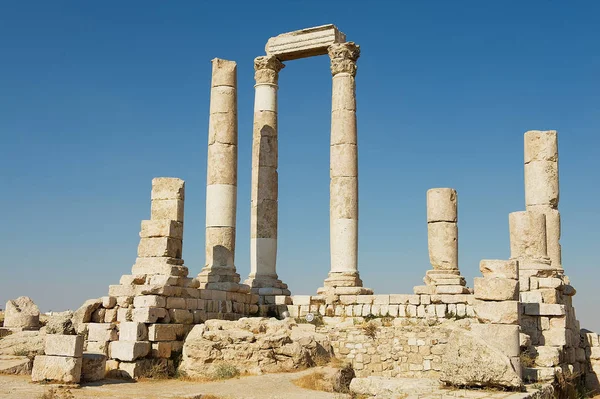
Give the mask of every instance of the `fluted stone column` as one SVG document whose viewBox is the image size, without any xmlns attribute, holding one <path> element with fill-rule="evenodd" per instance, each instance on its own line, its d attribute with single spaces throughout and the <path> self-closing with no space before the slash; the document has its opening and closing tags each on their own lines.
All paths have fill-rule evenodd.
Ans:
<svg viewBox="0 0 600 399">
<path fill-rule="evenodd" d="M 458 260 L 457 191 L 451 188 L 434 188 L 427 191 L 427 210 L 428 244 L 429 258 L 433 269 L 427 271 L 424 280 L 426 286 L 415 287 L 415 293 L 444 294 L 460 294 L 469 292 L 465 287 L 466 281 L 460 274 Z"/>
<path fill-rule="evenodd" d="M 552 268 L 562 269 L 560 237 L 561 231 L 560 214 L 558 210 L 559 198 L 558 154 L 557 131 L 527 131 L 524 136 L 524 164 L 526 209 L 531 212 L 542 213 L 546 216 L 546 235 L 548 256 L 550 257 Z"/>
<path fill-rule="evenodd" d="M 319 292 L 333 292 L 337 294 L 365 294 L 373 292 L 363 287 L 358 270 L 358 167 L 355 78 L 357 68 L 356 62 L 360 55 L 360 47 L 352 42 L 332 44 L 328 49 L 331 62 L 331 71 L 333 76 L 332 91 L 332 114 L 330 160 L 330 245 L 331 267 L 329 275 Z"/>
<path fill-rule="evenodd" d="M 254 59 L 255 75 L 255 96 L 252 159 L 251 224 L 251 271 L 246 283 L 251 287 L 253 292 L 263 295 L 290 295 L 287 285 L 279 281 L 276 269 L 278 213 L 278 151 L 277 106 L 278 74 L 285 65 L 274 56 L 261 56 Z"/>
<path fill-rule="evenodd" d="M 240 291 L 240 278 L 235 267 L 235 243 L 236 227 L 238 135 L 237 128 L 237 67 L 235 62 L 214 58 L 212 75 L 210 109 L 208 143 L 206 209 L 206 234 L 205 247 L 206 263 L 198 278 L 202 288 L 232 291 Z M 241 287 L 244 292 L 247 287 Z"/>
</svg>

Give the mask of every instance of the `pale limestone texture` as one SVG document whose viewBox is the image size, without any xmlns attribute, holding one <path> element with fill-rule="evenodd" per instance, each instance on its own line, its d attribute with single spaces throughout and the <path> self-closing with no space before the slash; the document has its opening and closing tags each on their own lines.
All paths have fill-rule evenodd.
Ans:
<svg viewBox="0 0 600 399">
<path fill-rule="evenodd" d="M 68 383 L 79 383 L 81 376 L 82 362 L 82 358 L 58 356 L 51 356 L 37 355 L 34 360 L 32 372 L 32 381 L 36 382 L 43 381 L 54 381 Z"/>
<path fill-rule="evenodd" d="M 546 219 L 544 214 L 525 211 L 509 213 L 511 259 L 542 259 L 547 258 L 546 227 Z"/>
<path fill-rule="evenodd" d="M 103 354 L 95 353 L 83 353 L 82 360 L 81 381 L 90 382 L 102 380 L 105 378 L 106 364 L 107 357 Z"/>
<path fill-rule="evenodd" d="M 14 300 L 9 300 L 6 304 L 5 310 L 4 327 L 10 328 L 29 329 L 39 329 L 39 316 L 40 314 L 39 309 L 29 297 L 22 296 Z"/>
<path fill-rule="evenodd" d="M 336 26 L 329 24 L 316 27 L 309 28 L 278 35 L 269 39 L 266 45 L 265 50 L 268 55 L 273 55 L 283 61 L 291 60 L 327 54 L 329 46 L 336 43 L 341 43 L 345 42 L 346 37 Z"/>
<path fill-rule="evenodd" d="M 45 343 L 45 355 L 75 357 L 81 357 L 83 353 L 84 340 L 83 336 L 77 335 L 47 335 Z"/>
</svg>

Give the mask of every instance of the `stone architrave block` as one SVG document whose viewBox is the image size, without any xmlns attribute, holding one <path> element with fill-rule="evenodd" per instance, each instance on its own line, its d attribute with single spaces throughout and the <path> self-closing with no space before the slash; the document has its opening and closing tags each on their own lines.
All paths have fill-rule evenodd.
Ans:
<svg viewBox="0 0 600 399">
<path fill-rule="evenodd" d="M 485 277 L 496 277 L 503 278 L 519 280 L 519 269 L 517 260 L 512 259 L 510 260 L 480 260 L 480 270 L 484 278 Z"/>
<path fill-rule="evenodd" d="M 123 361 L 133 361 L 139 358 L 144 357 L 149 354 L 151 347 L 150 342 L 145 341 L 141 342 L 123 341 L 114 341 L 110 343 L 109 350 L 110 357 L 116 359 Z"/>
<path fill-rule="evenodd" d="M 471 331 L 492 346 L 496 348 L 509 357 L 519 356 L 520 352 L 520 340 L 519 325 L 491 324 L 471 324 Z"/>
<path fill-rule="evenodd" d="M 151 200 L 169 200 L 173 199 L 184 200 L 185 198 L 185 182 L 181 179 L 177 178 L 161 177 L 157 177 L 152 180 Z"/>
<path fill-rule="evenodd" d="M 476 277 L 474 280 L 474 295 L 476 299 L 498 301 L 511 300 L 515 300 L 519 299 L 518 281 L 511 279 L 496 277 L 491 278 L 481 277 Z"/>
<path fill-rule="evenodd" d="M 166 257 L 181 258 L 182 252 L 182 240 L 168 237 L 154 237 L 152 238 L 141 238 L 138 247 L 138 257 Z"/>
<path fill-rule="evenodd" d="M 473 308 L 474 313 L 477 319 L 484 323 L 509 324 L 519 324 L 519 301 L 503 301 L 499 302 L 485 301 L 479 301 L 474 303 Z"/>
<path fill-rule="evenodd" d="M 118 339 L 118 335 L 115 324 L 111 323 L 88 323 L 88 341 L 98 341 L 103 342 L 110 341 L 114 341 Z"/>
<path fill-rule="evenodd" d="M 138 322 L 124 322 L 119 324 L 119 341 L 143 341 L 147 340 L 148 336 L 148 330 L 145 324 Z"/>
<path fill-rule="evenodd" d="M 330 24 L 286 33 L 270 38 L 267 42 L 265 49 L 268 56 L 275 56 L 281 61 L 285 61 L 314 56 L 327 54 L 329 46 L 336 43 L 344 43 L 346 39 L 345 35 L 341 32 L 333 25 Z"/>
<path fill-rule="evenodd" d="M 84 337 L 79 335 L 63 335 L 47 334 L 45 341 L 45 355 L 54 356 L 81 357 L 83 353 Z"/>
<path fill-rule="evenodd" d="M 32 372 L 32 382 L 47 381 L 54 381 L 68 383 L 78 383 L 81 377 L 82 363 L 82 357 L 51 356 L 43 355 L 37 355 L 34 360 Z"/>
<path fill-rule="evenodd" d="M 107 356 L 103 354 L 95 353 L 84 353 L 82 359 L 82 363 L 81 380 L 86 382 L 90 382 L 102 380 L 105 378 Z"/>
<path fill-rule="evenodd" d="M 165 237 L 169 237 L 181 240 L 183 237 L 183 223 L 173 220 L 142 220 L 141 225 L 140 237 L 142 238 Z"/>
</svg>

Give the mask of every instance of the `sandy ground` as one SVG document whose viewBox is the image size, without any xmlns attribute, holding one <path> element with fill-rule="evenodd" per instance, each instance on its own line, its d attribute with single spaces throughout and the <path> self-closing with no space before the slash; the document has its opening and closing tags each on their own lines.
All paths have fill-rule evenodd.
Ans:
<svg viewBox="0 0 600 399">
<path fill-rule="evenodd" d="M 268 374 L 257 376 L 250 376 L 215 382 L 193 382 L 177 380 L 167 380 L 132 382 L 117 380 L 107 380 L 96 383 L 84 384 L 79 388 L 70 388 L 71 393 L 78 399 L 108 398 L 123 399 L 160 399 L 165 398 L 178 399 L 199 398 L 204 394 L 211 394 L 224 399 L 307 399 L 337 399 L 346 398 L 346 395 L 336 394 L 302 389 L 294 385 L 291 381 L 307 373 L 312 373 L 316 369 L 310 369 L 298 373 Z M 0 375 L 0 399 L 38 399 L 45 392 L 52 386 L 30 383 L 30 376 L 14 376 Z"/>
</svg>

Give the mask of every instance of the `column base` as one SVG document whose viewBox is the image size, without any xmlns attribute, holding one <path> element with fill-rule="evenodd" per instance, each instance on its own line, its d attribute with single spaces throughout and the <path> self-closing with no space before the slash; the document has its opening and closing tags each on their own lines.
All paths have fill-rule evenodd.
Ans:
<svg viewBox="0 0 600 399">
<path fill-rule="evenodd" d="M 260 295 L 282 295 L 287 296 L 292 295 L 288 288 L 288 285 L 284 283 L 275 276 L 263 275 L 257 275 L 253 276 L 251 275 L 244 283 L 249 286 L 252 293 Z"/>
<path fill-rule="evenodd" d="M 359 272 L 330 272 L 324 283 L 324 287 L 320 287 L 317 291 L 317 295 L 369 295 L 373 294 L 373 289 L 362 287 L 363 283 L 359 276 Z"/>
<path fill-rule="evenodd" d="M 239 275 L 236 271 L 235 267 L 217 267 L 207 266 L 198 274 L 197 279 L 200 284 L 200 289 L 206 289 L 233 292 L 239 292 L 246 293 L 250 292 L 250 287 L 244 284 L 240 284 L 241 279 Z"/>
<path fill-rule="evenodd" d="M 471 293 L 470 289 L 466 287 L 466 282 L 463 276 L 460 275 L 460 271 L 457 269 L 442 270 L 444 269 L 435 269 L 431 270 L 428 270 L 423 280 L 426 285 L 419 286 L 415 286 L 413 290 L 415 294 L 427 294 L 431 295 L 436 294 L 467 294 Z"/>
</svg>

